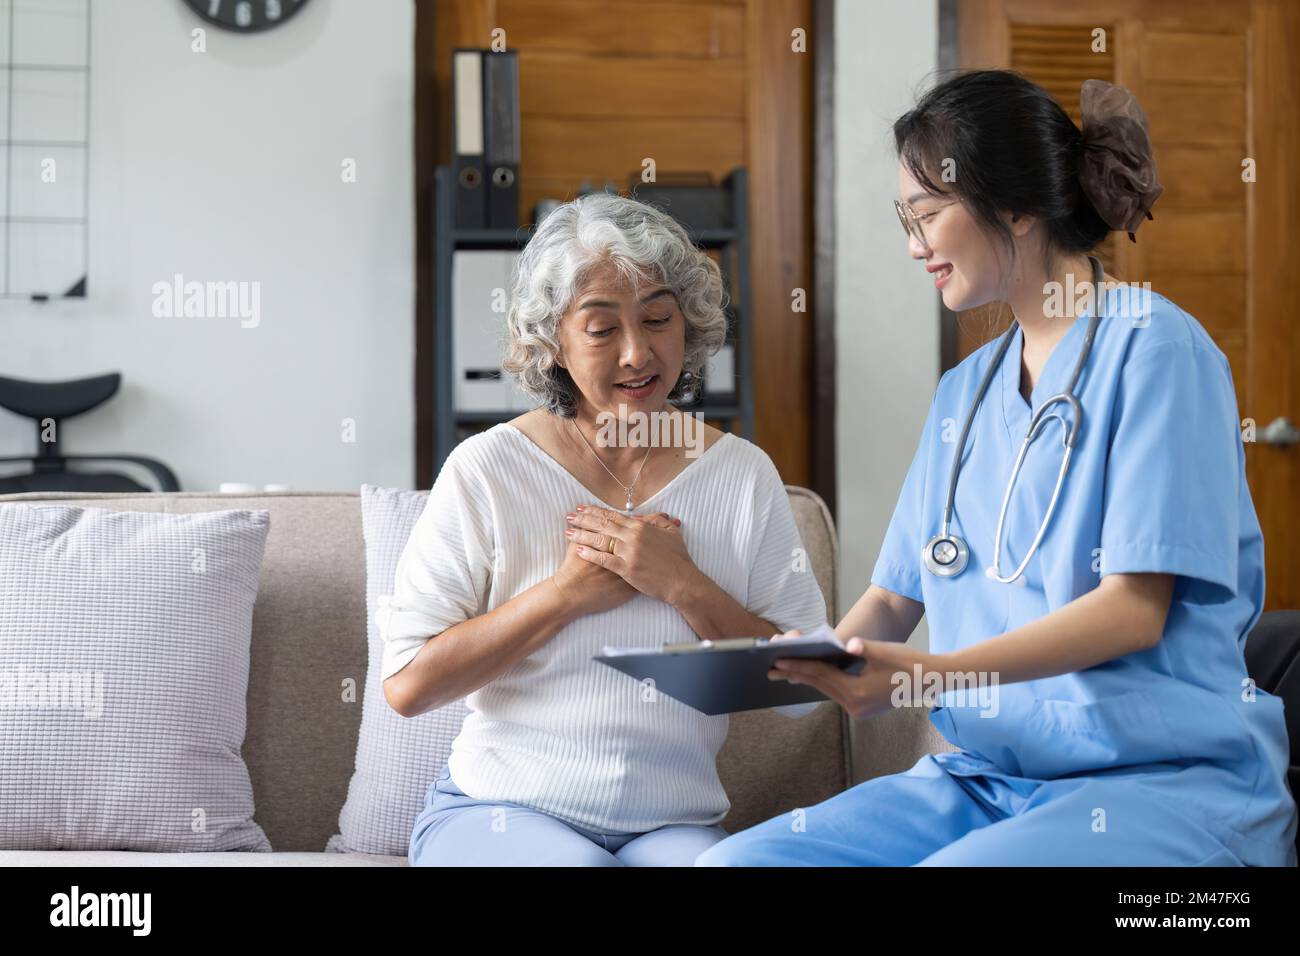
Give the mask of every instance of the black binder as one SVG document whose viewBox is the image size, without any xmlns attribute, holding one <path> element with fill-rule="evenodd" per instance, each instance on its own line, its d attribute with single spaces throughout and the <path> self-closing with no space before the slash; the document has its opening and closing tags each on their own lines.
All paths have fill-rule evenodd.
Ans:
<svg viewBox="0 0 1300 956">
<path fill-rule="evenodd" d="M 519 72 L 517 50 L 483 53 L 485 129 L 488 225 L 493 229 L 519 227 L 519 193 L 518 180 L 520 151 Z"/>
</svg>

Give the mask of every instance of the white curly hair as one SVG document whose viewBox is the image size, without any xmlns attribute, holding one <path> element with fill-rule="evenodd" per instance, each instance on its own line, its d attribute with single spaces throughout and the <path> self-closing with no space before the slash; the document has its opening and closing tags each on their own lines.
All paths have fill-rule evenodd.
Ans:
<svg viewBox="0 0 1300 956">
<path fill-rule="evenodd" d="M 558 324 L 594 268 L 608 261 L 635 287 L 653 281 L 671 289 L 685 318 L 685 347 L 681 374 L 667 398 L 672 402 L 691 401 L 706 360 L 721 347 L 726 339 L 728 298 L 718 265 L 692 242 L 680 224 L 658 208 L 640 201 L 610 193 L 593 193 L 562 204 L 545 217 L 522 252 L 514 271 L 512 298 L 507 317 L 507 350 L 503 367 L 538 405 L 561 417 L 574 417 L 580 393 L 566 370 L 559 363 Z"/>
</svg>

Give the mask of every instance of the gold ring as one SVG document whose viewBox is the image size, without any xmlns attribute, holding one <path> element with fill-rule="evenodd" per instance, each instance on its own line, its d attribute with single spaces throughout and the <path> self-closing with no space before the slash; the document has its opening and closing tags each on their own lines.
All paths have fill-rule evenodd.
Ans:
<svg viewBox="0 0 1300 956">
<path fill-rule="evenodd" d="M 614 553 L 614 547 L 615 539 L 611 536 L 607 535 L 608 547 L 602 549 L 613 555 Z"/>
</svg>

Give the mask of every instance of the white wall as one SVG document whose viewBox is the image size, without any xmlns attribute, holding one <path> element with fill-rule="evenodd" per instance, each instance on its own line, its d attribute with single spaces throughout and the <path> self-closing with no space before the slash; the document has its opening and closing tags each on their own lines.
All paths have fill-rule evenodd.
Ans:
<svg viewBox="0 0 1300 956">
<path fill-rule="evenodd" d="M 101 408 L 65 423 L 65 453 L 124 452 L 157 456 L 174 468 L 185 490 L 215 489 L 219 481 L 285 482 L 297 489 L 356 489 L 363 481 L 409 488 L 414 480 L 414 406 L 413 3 L 409 0 L 312 0 L 290 22 L 260 35 L 241 36 L 209 26 L 206 53 L 191 52 L 191 30 L 204 24 L 179 0 L 93 0 L 91 60 L 89 299 L 42 304 L 0 299 L 0 375 L 45 381 L 122 370 L 124 389 Z M 237 318 L 155 318 L 153 285 L 177 273 L 187 280 L 260 282 L 260 325 L 244 329 Z M 0 456 L 34 451 L 31 422 L 0 409 Z M 343 159 L 356 159 L 357 183 L 341 181 Z M 356 443 L 341 440 L 344 418 L 356 420 Z"/>
<path fill-rule="evenodd" d="M 836 275 L 838 515 L 841 557 L 841 614 L 865 591 L 940 373 L 938 296 L 923 269 L 908 257 L 905 238 L 891 203 L 898 194 L 891 125 L 913 102 L 919 83 L 937 66 L 938 4 L 905 0 L 867 3 L 838 0 L 835 11 Z M 924 626 L 914 642 L 927 643 Z"/>
</svg>

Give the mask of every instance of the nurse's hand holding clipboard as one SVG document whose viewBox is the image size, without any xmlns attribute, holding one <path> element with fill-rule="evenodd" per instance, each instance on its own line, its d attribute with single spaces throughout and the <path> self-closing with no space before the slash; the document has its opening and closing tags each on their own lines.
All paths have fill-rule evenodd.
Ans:
<svg viewBox="0 0 1300 956">
<path fill-rule="evenodd" d="M 852 637 L 844 643 L 848 652 L 866 659 L 866 664 L 856 675 L 821 661 L 802 659 L 778 659 L 768 674 L 769 679 L 813 686 L 842 707 L 853 718 L 862 719 L 878 715 L 891 708 L 898 684 L 896 675 L 902 672 L 910 682 L 918 665 L 924 675 L 937 670 L 935 656 L 915 650 L 905 644 Z M 801 636 L 796 630 L 772 637 L 776 640 Z"/>
</svg>

